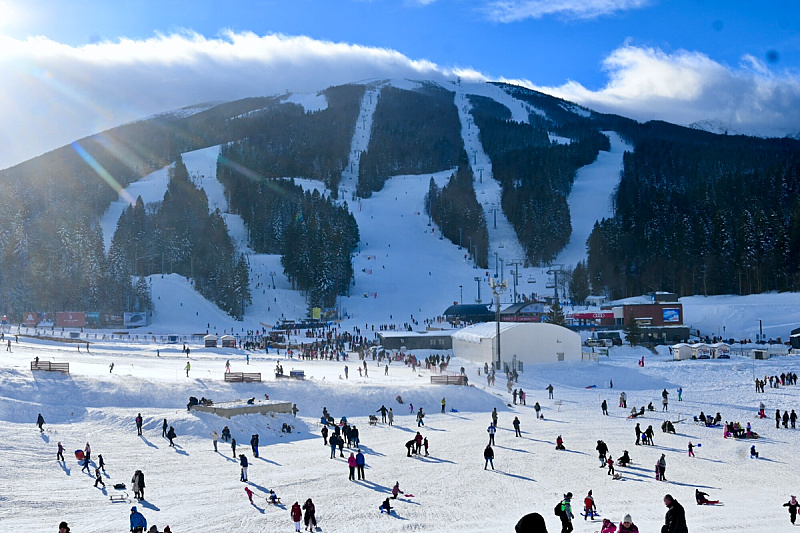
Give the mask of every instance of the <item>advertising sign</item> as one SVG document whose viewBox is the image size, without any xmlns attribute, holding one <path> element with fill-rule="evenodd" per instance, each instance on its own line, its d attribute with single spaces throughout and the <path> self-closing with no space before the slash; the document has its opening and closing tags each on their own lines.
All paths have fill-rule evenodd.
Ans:
<svg viewBox="0 0 800 533">
<path fill-rule="evenodd" d="M 144 326 L 148 324 L 148 316 L 147 312 L 124 312 L 124 327 L 139 327 Z"/>
<path fill-rule="evenodd" d="M 38 314 L 34 312 L 25 312 L 23 318 L 23 325 L 26 327 L 36 327 L 39 321 Z"/>
<path fill-rule="evenodd" d="M 86 320 L 85 313 L 81 312 L 58 312 L 57 314 L 56 327 L 82 327 L 86 325 Z"/>
<path fill-rule="evenodd" d="M 663 308 L 662 311 L 663 323 L 681 323 L 680 308 Z"/>
<path fill-rule="evenodd" d="M 87 324 L 88 326 L 93 327 L 98 327 L 100 324 L 100 312 L 87 312 L 85 313 Z"/>
</svg>

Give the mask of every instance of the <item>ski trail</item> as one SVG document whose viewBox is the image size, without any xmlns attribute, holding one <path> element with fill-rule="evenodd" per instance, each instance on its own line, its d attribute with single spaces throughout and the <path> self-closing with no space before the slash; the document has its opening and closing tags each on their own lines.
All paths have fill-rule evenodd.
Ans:
<svg viewBox="0 0 800 533">
<path fill-rule="evenodd" d="M 360 160 L 360 154 L 368 148 L 374 113 L 377 106 L 378 96 L 383 85 L 381 82 L 368 85 L 362 100 L 359 114 L 351 145 L 348 165 L 342 173 L 341 180 L 339 185 L 340 197 L 345 198 L 345 193 L 350 193 L 351 198 L 355 201 L 355 193 L 358 181 Z"/>
<path fill-rule="evenodd" d="M 501 208 L 501 185 L 493 178 L 491 161 L 488 155 L 484 152 L 480 139 L 479 131 L 470 114 L 472 107 L 461 84 L 455 84 L 455 102 L 461 123 L 461 134 L 474 177 L 474 187 L 478 201 L 483 209 L 489 237 L 489 271 L 494 267 L 494 275 L 499 278 L 503 277 L 499 269 L 501 265 L 510 261 L 524 261 L 524 254 L 514 229 Z"/>
<path fill-rule="evenodd" d="M 595 222 L 613 216 L 612 201 L 614 189 L 619 181 L 623 155 L 626 150 L 632 150 L 631 146 L 626 143 L 615 132 L 604 132 L 610 139 L 611 148 L 609 152 L 601 151 L 594 162 L 577 170 L 572 190 L 568 198 L 572 230 L 569 243 L 558 256 L 556 263 L 573 266 L 587 258 L 586 242 L 593 229 Z"/>
</svg>

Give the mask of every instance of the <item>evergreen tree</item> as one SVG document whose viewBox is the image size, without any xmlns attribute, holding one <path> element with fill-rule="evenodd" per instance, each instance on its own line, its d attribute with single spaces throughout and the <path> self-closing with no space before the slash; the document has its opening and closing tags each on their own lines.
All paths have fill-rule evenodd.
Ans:
<svg viewBox="0 0 800 533">
<path fill-rule="evenodd" d="M 557 299 L 551 306 L 547 314 L 549 324 L 552 324 L 562 326 L 566 326 L 566 318 L 563 309 Z"/>
<path fill-rule="evenodd" d="M 584 303 L 590 294 L 590 287 L 588 271 L 585 264 L 582 260 L 574 268 L 571 275 L 569 284 L 571 299 L 579 305 Z"/>
</svg>

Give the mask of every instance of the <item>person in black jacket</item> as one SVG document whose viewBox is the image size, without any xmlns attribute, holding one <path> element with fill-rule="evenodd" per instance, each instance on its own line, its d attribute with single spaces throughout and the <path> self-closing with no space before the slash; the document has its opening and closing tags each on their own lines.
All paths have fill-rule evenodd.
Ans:
<svg viewBox="0 0 800 533">
<path fill-rule="evenodd" d="M 800 504 L 794 495 L 792 495 L 790 501 L 782 505 L 788 508 L 790 515 L 790 520 L 793 525 L 795 524 L 798 511 L 798 507 L 800 507 Z"/>
<path fill-rule="evenodd" d="M 487 445 L 484 451 L 485 465 L 485 471 L 490 464 L 493 471 L 494 469 L 493 463 L 494 453 L 491 445 Z"/>
<path fill-rule="evenodd" d="M 665 516 L 665 523 L 661 529 L 661 533 L 688 533 L 688 528 L 686 523 L 684 507 L 669 494 L 664 496 L 664 503 L 669 508 Z"/>
<path fill-rule="evenodd" d="M 175 447 L 175 445 L 173 441 L 174 438 L 176 438 L 176 434 L 173 426 L 170 426 L 166 436 L 167 436 L 168 439 L 170 444 L 168 445 L 171 447 Z"/>
</svg>

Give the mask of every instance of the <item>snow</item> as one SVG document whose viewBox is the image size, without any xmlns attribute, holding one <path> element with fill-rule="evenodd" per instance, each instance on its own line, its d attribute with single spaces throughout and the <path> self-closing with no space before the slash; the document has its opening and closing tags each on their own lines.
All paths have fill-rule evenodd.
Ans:
<svg viewBox="0 0 800 533">
<path fill-rule="evenodd" d="M 361 153 L 367 150 L 371 133 L 374 113 L 378 102 L 380 91 L 384 83 L 372 83 L 367 86 L 362 100 L 354 134 L 351 144 L 348 165 L 342 173 L 339 188 L 341 197 L 346 198 L 349 191 L 351 199 L 355 199 L 355 192 L 357 188 Z"/>
<path fill-rule="evenodd" d="M 552 133 L 548 133 L 548 136 L 551 143 L 556 142 L 554 143 L 561 144 L 567 144 L 565 145 L 571 144 L 572 140 L 572 139 L 554 134 Z"/>
<path fill-rule="evenodd" d="M 288 102 L 298 104 L 302 106 L 306 113 L 324 110 L 327 109 L 328 105 L 327 99 L 323 93 L 319 92 L 320 93 L 311 93 L 307 94 L 299 93 L 293 93 L 285 100 Z"/>
<path fill-rule="evenodd" d="M 573 266 L 586 259 L 587 249 L 586 244 L 595 222 L 613 216 L 612 202 L 614 190 L 619 182 L 623 155 L 626 150 L 632 150 L 631 146 L 627 144 L 614 132 L 604 132 L 610 139 L 611 148 L 609 152 L 600 151 L 595 162 L 582 168 L 577 171 L 568 202 L 573 229 L 569 242 L 554 262 Z"/>
</svg>

